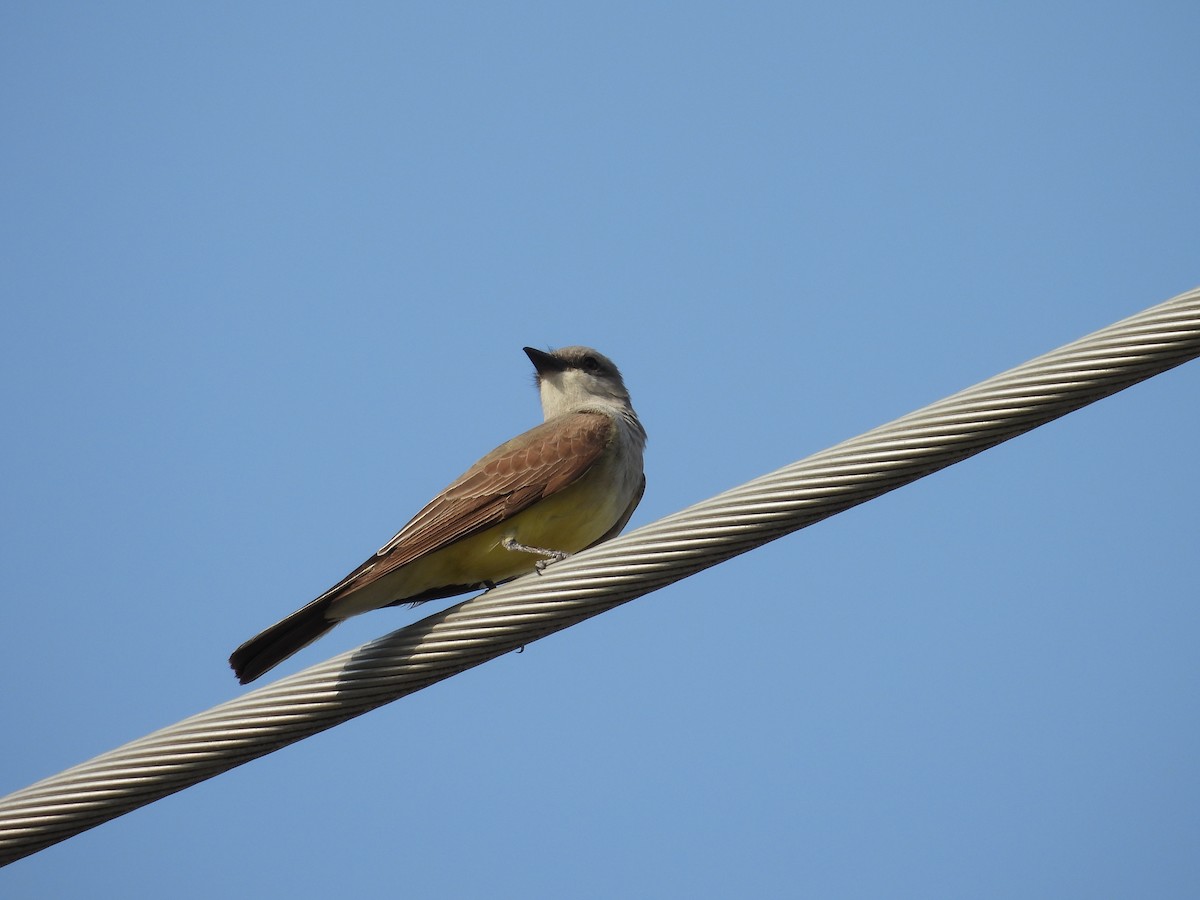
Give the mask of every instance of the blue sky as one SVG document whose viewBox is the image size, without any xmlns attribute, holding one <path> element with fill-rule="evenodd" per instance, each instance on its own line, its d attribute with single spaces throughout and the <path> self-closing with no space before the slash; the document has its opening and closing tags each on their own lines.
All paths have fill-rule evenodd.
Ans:
<svg viewBox="0 0 1200 900">
<path fill-rule="evenodd" d="M 523 345 L 593 344 L 621 364 L 650 437 L 640 525 L 893 418 L 1200 283 L 1199 9 L 1168 3 L 1008 4 L 10 4 L 0 14 L 1 393 L 5 411 L 0 558 L 7 626 L 0 630 L 5 793 L 241 693 L 224 662 L 233 646 L 337 581 L 477 456 L 540 418 Z M 1188 897 L 1200 891 L 1197 533 L 1200 365 L 1190 364 L 881 499 L 70 840 L 0 872 L 6 897 L 453 896 Z M 421 612 L 386 610 L 348 623 L 279 670 L 292 672 L 419 618 Z"/>
</svg>

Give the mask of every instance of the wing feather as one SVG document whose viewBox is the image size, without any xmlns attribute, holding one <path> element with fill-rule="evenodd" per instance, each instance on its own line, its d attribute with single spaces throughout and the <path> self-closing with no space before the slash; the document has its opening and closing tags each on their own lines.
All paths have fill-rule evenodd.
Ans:
<svg viewBox="0 0 1200 900">
<path fill-rule="evenodd" d="M 590 469 L 615 437 L 617 425 L 603 413 L 579 412 L 545 422 L 500 446 L 482 458 L 415 515 L 385 546 L 318 599 L 324 600 L 363 588 L 423 555 L 431 553 L 511 517 L 540 500 L 570 486 Z"/>
</svg>

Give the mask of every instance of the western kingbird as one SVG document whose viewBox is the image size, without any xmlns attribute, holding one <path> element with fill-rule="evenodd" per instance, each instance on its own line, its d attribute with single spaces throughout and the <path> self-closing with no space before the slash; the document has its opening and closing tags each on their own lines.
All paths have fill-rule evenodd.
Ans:
<svg viewBox="0 0 1200 900">
<path fill-rule="evenodd" d="M 644 493 L 643 453 L 646 437 L 617 367 L 605 356 L 588 347 L 572 346 L 549 352 L 524 347 L 534 366 L 545 422 L 495 448 L 439 494 L 375 554 L 321 596 L 241 645 L 230 657 L 230 664 L 242 685 L 252 681 L 350 616 L 387 606 L 417 604 L 499 584 L 617 535 L 626 525 Z"/>
</svg>

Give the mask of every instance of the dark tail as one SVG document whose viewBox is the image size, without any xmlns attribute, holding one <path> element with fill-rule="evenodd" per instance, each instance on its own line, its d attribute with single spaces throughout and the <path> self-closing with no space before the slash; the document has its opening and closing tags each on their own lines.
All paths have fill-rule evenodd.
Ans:
<svg viewBox="0 0 1200 900">
<path fill-rule="evenodd" d="M 330 603 L 328 598 L 319 598 L 245 642 L 233 652 L 229 660 L 231 666 L 241 684 L 246 684 L 256 679 L 334 627 L 338 621 L 325 618 Z"/>
</svg>

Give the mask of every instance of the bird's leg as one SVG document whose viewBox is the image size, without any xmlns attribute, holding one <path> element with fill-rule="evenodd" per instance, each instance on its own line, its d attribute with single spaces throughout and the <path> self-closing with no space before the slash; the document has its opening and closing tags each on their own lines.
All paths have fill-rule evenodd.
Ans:
<svg viewBox="0 0 1200 900">
<path fill-rule="evenodd" d="M 563 551 L 529 546 L 521 543 L 510 537 L 506 537 L 502 542 L 502 546 L 507 550 L 527 553 L 544 557 L 535 564 L 535 570 L 540 574 L 546 566 L 553 562 L 567 558 L 571 554 Z"/>
</svg>

